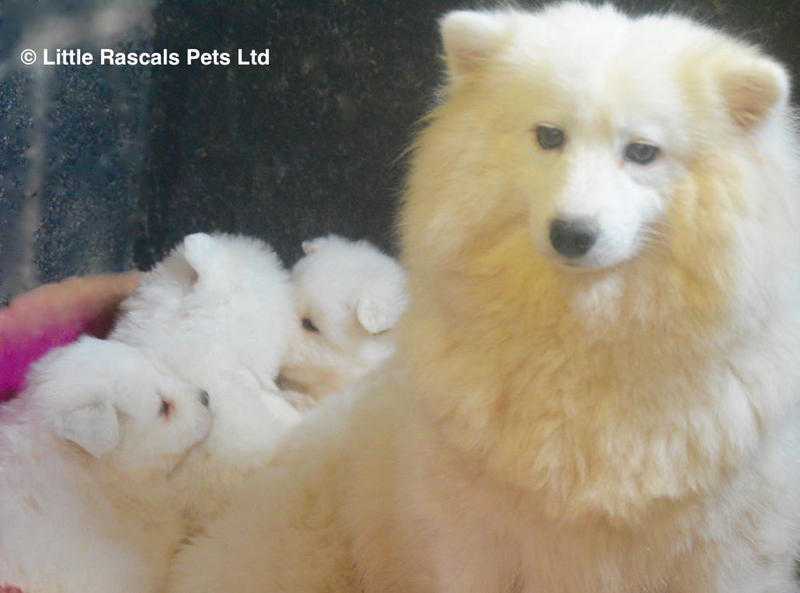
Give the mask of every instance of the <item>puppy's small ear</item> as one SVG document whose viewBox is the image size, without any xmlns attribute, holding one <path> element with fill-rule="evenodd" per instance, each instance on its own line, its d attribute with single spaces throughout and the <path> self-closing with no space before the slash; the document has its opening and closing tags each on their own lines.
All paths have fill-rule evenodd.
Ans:
<svg viewBox="0 0 800 593">
<path fill-rule="evenodd" d="M 509 31 L 507 15 L 502 12 L 459 10 L 447 13 L 440 21 L 440 31 L 444 48 L 445 60 L 451 77 L 456 78 L 466 75 L 478 69 L 502 47 L 508 37 Z"/>
<path fill-rule="evenodd" d="M 195 233 L 185 237 L 183 243 L 183 252 L 186 260 L 199 276 L 206 270 L 212 260 L 216 245 L 214 238 L 206 233 Z"/>
<path fill-rule="evenodd" d="M 109 402 L 97 402 L 69 410 L 55 420 L 55 431 L 57 435 L 64 439 L 75 443 L 94 457 L 98 458 L 114 449 L 119 443 L 119 425 L 116 411 Z"/>
<path fill-rule="evenodd" d="M 331 240 L 327 235 L 322 237 L 318 237 L 314 239 L 308 240 L 302 242 L 302 249 L 305 255 L 309 255 L 318 251 L 327 243 Z"/>
<path fill-rule="evenodd" d="M 718 78 L 721 92 L 728 110 L 735 124 L 745 130 L 750 130 L 766 120 L 776 107 L 787 105 L 790 92 L 790 78 L 784 67 L 772 59 L 762 56 L 734 59 L 722 67 Z"/>
<path fill-rule="evenodd" d="M 363 328 L 371 334 L 378 334 L 391 329 L 396 326 L 407 306 L 407 297 L 404 279 L 397 279 L 392 282 L 383 282 L 367 287 L 358 302 L 356 308 L 356 317 Z"/>
<path fill-rule="evenodd" d="M 204 233 L 196 233 L 185 237 L 181 244 L 174 249 L 159 265 L 159 273 L 168 277 L 182 285 L 185 289 L 190 290 L 209 267 L 214 247 L 214 237 Z"/>
</svg>

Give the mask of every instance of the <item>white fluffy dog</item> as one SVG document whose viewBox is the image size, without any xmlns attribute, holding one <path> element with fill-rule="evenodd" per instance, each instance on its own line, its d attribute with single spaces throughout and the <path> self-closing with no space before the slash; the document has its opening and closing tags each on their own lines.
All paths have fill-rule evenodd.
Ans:
<svg viewBox="0 0 800 593">
<path fill-rule="evenodd" d="M 543 593 L 790 593 L 798 590 L 793 562 L 800 542 L 800 262 L 798 146 L 789 105 L 789 77 L 782 66 L 759 50 L 677 15 L 629 17 L 608 6 L 568 3 L 533 11 L 451 12 L 441 23 L 449 81 L 414 148 L 400 225 L 412 299 L 401 326 L 397 353 L 377 385 L 351 398 L 330 398 L 308 417 L 225 515 L 179 557 L 170 593 L 288 593 Z"/>
<path fill-rule="evenodd" d="M 303 242 L 304 255 L 291 270 L 295 301 L 300 321 L 296 326 L 281 373 L 283 384 L 310 397 L 314 401 L 333 393 L 341 393 L 388 359 L 395 350 L 394 330 L 407 306 L 406 274 L 398 262 L 366 241 L 350 241 L 335 234 Z"/>
<path fill-rule="evenodd" d="M 123 303 L 121 315 L 110 337 L 150 351 L 179 377 L 203 388 L 210 394 L 214 426 L 204 446 L 194 452 L 186 463 L 197 466 L 184 483 L 174 485 L 184 489 L 190 519 L 195 528 L 222 508 L 229 494 L 248 471 L 266 459 L 286 430 L 299 420 L 300 412 L 293 407 L 275 383 L 296 322 L 290 279 L 275 253 L 263 241 L 243 236 L 198 233 L 189 236 L 162 262 L 144 277 L 138 290 Z"/>
<path fill-rule="evenodd" d="M 205 439 L 211 426 L 207 394 L 176 379 L 139 350 L 120 343 L 85 337 L 70 346 L 55 350 L 38 362 L 31 371 L 28 390 L 0 410 L 0 581 L 15 585 L 27 593 L 148 593 L 156 591 L 185 528 L 172 481 L 180 478 L 190 451 Z"/>
</svg>

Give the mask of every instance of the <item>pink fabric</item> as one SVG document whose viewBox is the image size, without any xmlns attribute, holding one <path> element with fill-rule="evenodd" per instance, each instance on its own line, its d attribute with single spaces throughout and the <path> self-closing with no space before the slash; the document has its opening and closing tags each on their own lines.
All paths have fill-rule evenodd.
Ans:
<svg viewBox="0 0 800 593">
<path fill-rule="evenodd" d="M 0 313 L 10 318 L 0 321 L 0 401 L 10 399 L 14 393 L 24 388 L 26 374 L 29 366 L 53 348 L 67 344 L 73 341 L 88 328 L 88 321 L 73 320 L 63 325 L 44 326 L 30 331 L 20 320 L 16 319 L 13 311 Z"/>
</svg>

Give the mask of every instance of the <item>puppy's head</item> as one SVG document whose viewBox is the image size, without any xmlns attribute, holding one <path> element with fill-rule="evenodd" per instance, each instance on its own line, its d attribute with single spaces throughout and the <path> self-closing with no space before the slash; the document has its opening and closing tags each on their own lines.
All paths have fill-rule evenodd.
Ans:
<svg viewBox="0 0 800 593">
<path fill-rule="evenodd" d="M 303 243 L 305 255 L 293 268 L 292 273 L 298 319 L 285 364 L 282 368 L 282 378 L 301 391 L 320 396 L 341 390 L 389 357 L 394 349 L 393 331 L 405 310 L 407 301 L 405 272 L 396 261 L 365 241 L 351 241 L 331 235 Z"/>
<path fill-rule="evenodd" d="M 772 170 L 783 168 L 793 145 L 780 135 L 790 126 L 787 108 L 790 83 L 784 67 L 754 48 L 678 16 L 627 17 L 610 6 L 565 3 L 532 13 L 510 10 L 450 13 L 440 22 L 448 75 L 441 105 L 435 109 L 416 146 L 402 227 L 407 261 L 412 268 L 514 278 L 527 266 L 541 278 L 558 277 L 560 283 L 588 284 L 587 277 L 603 281 L 644 260 L 659 260 L 658 269 L 678 287 L 688 277 L 725 276 L 743 219 L 757 221 L 764 202 L 775 197 L 764 185 L 766 163 L 778 156 Z M 619 285 L 607 294 L 625 292 Z"/>
<path fill-rule="evenodd" d="M 179 373 L 201 383 L 212 381 L 221 369 L 246 369 L 268 386 L 276 379 L 295 316 L 289 277 L 275 253 L 263 242 L 253 238 L 232 235 L 197 233 L 186 237 L 180 245 L 152 271 L 144 276 L 139 289 L 123 306 L 123 312 L 112 336 L 126 343 L 143 345 L 162 354 Z"/>
<path fill-rule="evenodd" d="M 166 478 L 176 468 L 191 449 L 206 438 L 211 426 L 208 393 L 179 381 L 157 368 L 156 364 L 138 349 L 116 342 L 84 337 L 74 344 L 52 351 L 32 368 L 29 391 L 22 396 L 31 399 L 57 437 L 72 444 L 87 456 L 108 465 L 134 480 Z"/>
</svg>

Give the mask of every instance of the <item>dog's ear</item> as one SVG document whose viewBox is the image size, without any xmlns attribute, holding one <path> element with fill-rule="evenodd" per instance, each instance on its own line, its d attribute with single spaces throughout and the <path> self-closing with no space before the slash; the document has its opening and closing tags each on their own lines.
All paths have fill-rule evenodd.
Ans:
<svg viewBox="0 0 800 593">
<path fill-rule="evenodd" d="M 407 306 L 407 295 L 404 277 L 398 277 L 386 282 L 373 283 L 367 286 L 357 302 L 356 309 L 356 316 L 361 326 L 371 334 L 378 334 L 391 329 L 396 325 L 404 313 Z"/>
<path fill-rule="evenodd" d="M 214 266 L 215 254 L 217 247 L 215 239 L 211 235 L 204 233 L 195 233 L 185 237 L 183 241 L 183 254 L 187 263 L 194 271 L 196 277 L 201 277 Z"/>
<path fill-rule="evenodd" d="M 503 46 L 509 35 L 508 19 L 506 13 L 499 11 L 482 11 L 458 10 L 447 13 L 440 21 L 440 31 L 444 48 L 445 59 L 451 78 L 458 78 L 477 70 Z"/>
<path fill-rule="evenodd" d="M 66 440 L 73 442 L 92 455 L 97 458 L 113 450 L 119 443 L 120 436 L 117 414 L 113 406 L 107 402 L 97 402 L 84 405 L 68 410 L 55 419 L 55 431 L 57 435 Z"/>
<path fill-rule="evenodd" d="M 326 236 L 318 237 L 314 239 L 308 240 L 302 242 L 302 249 L 304 254 L 307 255 L 314 253 L 318 251 L 323 247 L 331 241 L 330 237 Z"/>
<path fill-rule="evenodd" d="M 790 78 L 785 68 L 777 62 L 765 56 L 757 54 L 745 56 L 732 56 L 719 67 L 718 80 L 720 90 L 729 113 L 735 124 L 745 130 L 750 130 L 766 120 L 775 109 L 788 104 L 790 89 Z"/>
<path fill-rule="evenodd" d="M 308 255 L 315 252 L 320 248 L 316 241 L 312 240 L 302 241 L 302 250 L 305 255 Z"/>
<path fill-rule="evenodd" d="M 212 265 L 215 240 L 213 236 L 203 233 L 196 233 L 185 237 L 181 244 L 172 251 L 169 256 L 160 263 L 158 268 L 161 274 L 170 278 L 182 286 L 187 290 L 191 289 Z"/>
</svg>

